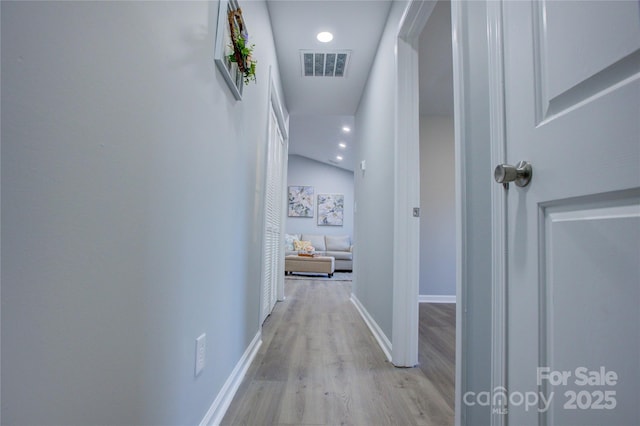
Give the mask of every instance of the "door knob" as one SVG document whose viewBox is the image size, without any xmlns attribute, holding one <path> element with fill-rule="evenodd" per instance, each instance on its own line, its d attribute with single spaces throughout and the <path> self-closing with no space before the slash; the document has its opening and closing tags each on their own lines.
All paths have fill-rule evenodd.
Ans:
<svg viewBox="0 0 640 426">
<path fill-rule="evenodd" d="M 532 174 L 532 165 L 526 161 L 519 161 L 516 166 L 505 164 L 498 165 L 495 169 L 494 176 L 496 182 L 504 184 L 511 182 L 515 182 L 516 185 L 520 187 L 524 187 L 528 185 L 531 180 Z"/>
</svg>

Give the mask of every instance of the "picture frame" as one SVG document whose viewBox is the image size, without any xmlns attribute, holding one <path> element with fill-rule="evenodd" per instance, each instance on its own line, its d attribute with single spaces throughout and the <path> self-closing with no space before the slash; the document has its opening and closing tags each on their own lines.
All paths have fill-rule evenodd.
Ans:
<svg viewBox="0 0 640 426">
<path fill-rule="evenodd" d="M 317 226 L 343 226 L 344 222 L 344 194 L 318 194 L 318 205 Z"/>
<path fill-rule="evenodd" d="M 288 186 L 288 217 L 301 217 L 312 218 L 314 213 L 313 202 L 314 188 L 311 186 Z"/>
<path fill-rule="evenodd" d="M 216 38 L 214 49 L 214 60 L 219 71 L 224 78 L 231 92 L 236 100 L 241 100 L 243 92 L 244 84 L 243 74 L 236 63 L 228 60 L 229 55 L 233 53 L 231 33 L 231 29 L 229 23 L 229 14 L 234 11 L 239 10 L 239 6 L 237 0 L 219 0 L 218 16 Z M 234 19 L 234 24 L 239 25 Z M 240 24 L 244 27 L 244 21 Z"/>
</svg>

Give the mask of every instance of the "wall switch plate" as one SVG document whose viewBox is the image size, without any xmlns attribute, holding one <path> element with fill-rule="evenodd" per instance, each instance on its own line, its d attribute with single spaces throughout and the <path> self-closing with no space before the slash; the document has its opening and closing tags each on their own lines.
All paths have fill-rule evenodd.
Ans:
<svg viewBox="0 0 640 426">
<path fill-rule="evenodd" d="M 203 334 L 196 339 L 196 348 L 195 371 L 195 376 L 198 376 L 205 367 L 206 347 L 206 334 Z"/>
<path fill-rule="evenodd" d="M 366 169 L 366 161 L 364 160 L 363 159 L 360 163 L 360 167 L 362 171 L 365 171 Z"/>
</svg>

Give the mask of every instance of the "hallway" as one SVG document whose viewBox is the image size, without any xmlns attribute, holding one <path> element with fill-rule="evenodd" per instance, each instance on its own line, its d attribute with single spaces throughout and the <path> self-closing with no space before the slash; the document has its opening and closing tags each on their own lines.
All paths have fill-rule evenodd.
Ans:
<svg viewBox="0 0 640 426">
<path fill-rule="evenodd" d="M 389 363 L 349 299 L 351 282 L 327 281 L 285 280 L 286 301 L 279 303 L 263 327 L 263 344 L 227 412 L 222 425 L 319 425 L 323 424 L 388 425 L 453 425 L 452 395 L 441 394 L 442 385 L 430 381 L 420 368 L 402 369 L 394 367 Z M 430 329 L 432 324 L 421 325 L 421 330 Z"/>
</svg>

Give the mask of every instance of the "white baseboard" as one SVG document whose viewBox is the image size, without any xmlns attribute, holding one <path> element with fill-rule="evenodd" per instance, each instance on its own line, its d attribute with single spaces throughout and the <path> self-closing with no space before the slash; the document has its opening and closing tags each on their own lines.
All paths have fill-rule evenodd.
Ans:
<svg viewBox="0 0 640 426">
<path fill-rule="evenodd" d="M 456 295 L 419 295 L 419 303 L 456 303 Z"/>
<path fill-rule="evenodd" d="M 360 314 L 370 330 L 390 363 L 392 360 L 392 344 L 384 333 L 362 304 L 352 292 L 350 299 Z"/>
<path fill-rule="evenodd" d="M 219 425 L 223 418 L 249 367 L 256 355 L 262 343 L 260 330 L 256 335 L 245 351 L 243 355 L 236 365 L 231 374 L 226 381 L 202 420 L 199 426 L 215 426 Z"/>
</svg>

